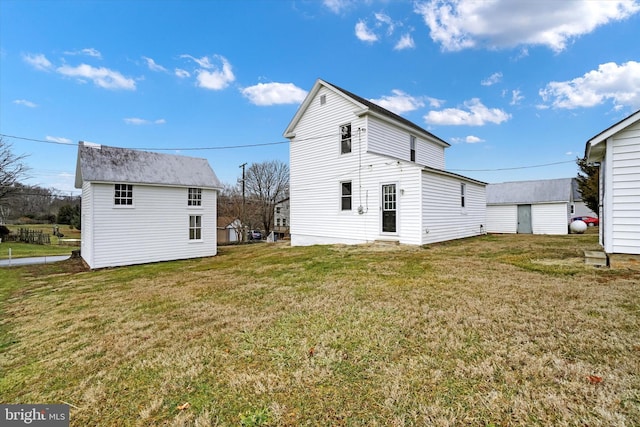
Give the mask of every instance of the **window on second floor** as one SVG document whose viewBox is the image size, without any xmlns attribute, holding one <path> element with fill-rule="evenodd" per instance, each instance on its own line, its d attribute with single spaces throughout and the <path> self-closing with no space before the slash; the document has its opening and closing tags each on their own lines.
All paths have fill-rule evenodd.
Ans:
<svg viewBox="0 0 640 427">
<path fill-rule="evenodd" d="M 130 184 L 115 184 L 114 191 L 114 204 L 117 206 L 133 206 L 133 186 Z"/>
<path fill-rule="evenodd" d="M 341 211 L 352 210 L 352 184 L 350 180 L 346 182 L 341 182 Z"/>
<path fill-rule="evenodd" d="M 412 135 L 410 137 L 410 161 L 415 162 L 416 160 L 416 137 Z"/>
<path fill-rule="evenodd" d="M 351 124 L 340 125 L 341 154 L 351 153 L 351 143 L 352 139 L 351 132 Z"/>
<path fill-rule="evenodd" d="M 189 188 L 188 191 L 188 206 L 201 206 L 202 204 L 202 189 L 200 188 Z"/>
</svg>

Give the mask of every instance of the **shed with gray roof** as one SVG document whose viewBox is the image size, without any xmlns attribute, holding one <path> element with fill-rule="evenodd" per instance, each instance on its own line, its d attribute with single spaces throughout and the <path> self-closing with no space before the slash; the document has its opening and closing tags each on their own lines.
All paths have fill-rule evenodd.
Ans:
<svg viewBox="0 0 640 427">
<path fill-rule="evenodd" d="M 217 193 L 222 185 L 206 159 L 111 147 L 79 142 L 75 186 L 82 189 L 82 235 L 81 256 L 92 269 L 217 255 L 216 217 Z"/>
<path fill-rule="evenodd" d="M 487 185 L 486 189 L 487 205 L 487 232 L 494 233 L 553 234 L 567 234 L 571 214 L 575 208 L 574 203 L 574 178 L 507 182 Z"/>
</svg>

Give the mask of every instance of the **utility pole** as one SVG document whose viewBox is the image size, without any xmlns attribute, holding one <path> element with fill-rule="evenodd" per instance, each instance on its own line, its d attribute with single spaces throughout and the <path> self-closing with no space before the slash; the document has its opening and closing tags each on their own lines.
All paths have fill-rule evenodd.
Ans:
<svg viewBox="0 0 640 427">
<path fill-rule="evenodd" d="M 245 222 L 245 206 L 246 202 L 245 189 L 245 167 L 247 164 L 246 162 L 238 166 L 242 168 L 242 210 L 241 214 L 242 218 L 241 217 L 242 227 L 242 242 L 246 242 L 246 236 L 247 234 Z"/>
</svg>

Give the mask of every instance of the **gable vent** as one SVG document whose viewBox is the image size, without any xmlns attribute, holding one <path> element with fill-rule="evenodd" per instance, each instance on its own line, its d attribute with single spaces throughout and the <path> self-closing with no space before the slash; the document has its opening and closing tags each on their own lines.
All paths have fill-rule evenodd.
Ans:
<svg viewBox="0 0 640 427">
<path fill-rule="evenodd" d="M 320 98 L 320 104 L 323 105 L 326 103 L 326 95 L 321 95 Z"/>
</svg>

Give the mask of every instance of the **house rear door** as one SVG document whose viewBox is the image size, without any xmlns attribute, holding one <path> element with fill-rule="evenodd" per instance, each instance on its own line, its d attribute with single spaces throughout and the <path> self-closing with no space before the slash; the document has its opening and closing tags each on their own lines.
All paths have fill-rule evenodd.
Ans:
<svg viewBox="0 0 640 427">
<path fill-rule="evenodd" d="M 397 229 L 396 225 L 397 215 L 397 207 L 396 184 L 386 184 L 382 186 L 382 233 L 395 233 Z"/>
<path fill-rule="evenodd" d="M 532 234 L 531 208 L 531 205 L 518 205 L 517 208 L 518 221 L 517 228 L 517 233 L 522 234 Z"/>
</svg>

